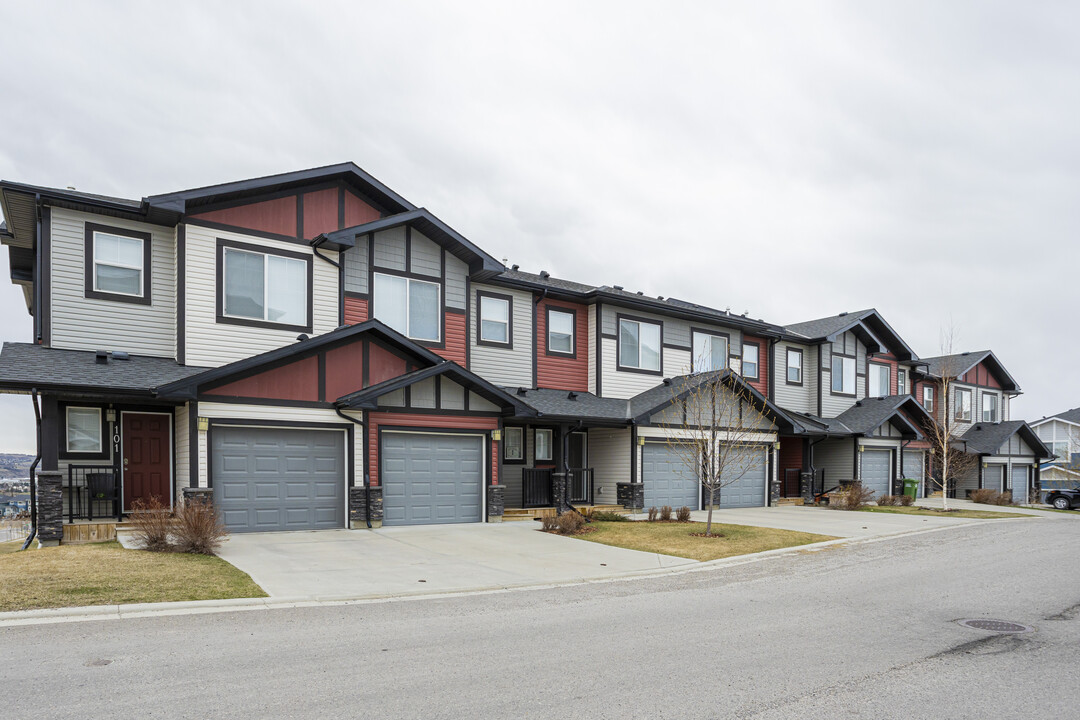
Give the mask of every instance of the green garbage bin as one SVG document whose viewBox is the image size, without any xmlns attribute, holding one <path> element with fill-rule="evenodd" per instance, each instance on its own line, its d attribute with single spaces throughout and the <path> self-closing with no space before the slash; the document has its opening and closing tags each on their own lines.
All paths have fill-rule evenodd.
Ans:
<svg viewBox="0 0 1080 720">
<path fill-rule="evenodd" d="M 904 479 L 903 482 L 904 489 L 903 490 L 903 494 L 912 498 L 913 500 L 917 498 L 919 483 L 918 479 Z"/>
</svg>

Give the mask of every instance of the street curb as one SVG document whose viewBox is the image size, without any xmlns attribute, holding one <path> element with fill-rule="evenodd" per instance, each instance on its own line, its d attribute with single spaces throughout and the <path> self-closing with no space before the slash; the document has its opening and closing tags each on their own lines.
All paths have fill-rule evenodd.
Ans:
<svg viewBox="0 0 1080 720">
<path fill-rule="evenodd" d="M 816 552 L 830 547 L 867 544 L 920 535 L 990 524 L 1026 521 L 1025 517 L 982 520 L 978 522 L 912 530 L 864 538 L 844 538 L 683 565 L 591 578 L 585 577 L 552 583 L 526 583 L 468 588 L 446 591 L 423 591 L 389 594 L 372 594 L 360 596 L 339 596 L 219 599 L 215 600 L 91 606 L 6 612 L 0 613 L 0 627 L 6 627 L 169 616 L 281 609 L 325 607 L 441 599 L 465 596 L 483 595 L 629 581 L 701 572 L 727 567 L 741 566 L 806 552 Z"/>
</svg>

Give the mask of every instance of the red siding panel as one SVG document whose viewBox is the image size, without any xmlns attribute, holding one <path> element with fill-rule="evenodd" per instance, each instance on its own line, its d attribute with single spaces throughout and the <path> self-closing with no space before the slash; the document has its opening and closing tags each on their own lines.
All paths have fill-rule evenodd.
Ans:
<svg viewBox="0 0 1080 720">
<path fill-rule="evenodd" d="M 357 298 L 346 296 L 344 299 L 344 321 L 346 325 L 358 324 L 369 319 L 368 312 L 368 300 L 363 298 Z"/>
<path fill-rule="evenodd" d="M 225 209 L 196 214 L 191 217 L 254 230 L 292 236 L 297 235 L 297 199 L 294 195 Z"/>
<path fill-rule="evenodd" d="M 395 413 L 373 412 L 366 415 L 369 463 L 368 470 L 372 485 L 376 487 L 379 483 L 378 462 L 379 464 L 378 429 L 382 425 L 423 429 L 492 430 L 498 428 L 498 418 L 462 415 L 428 415 L 408 413 Z M 497 443 L 493 442 L 491 456 L 492 484 L 498 483 Z"/>
<path fill-rule="evenodd" d="M 303 237 L 310 240 L 321 233 L 336 231 L 339 227 L 338 218 L 339 192 L 338 188 L 330 188 L 303 194 Z"/>
<path fill-rule="evenodd" d="M 325 394 L 326 400 L 331 401 L 361 389 L 363 385 L 363 354 L 364 342 L 354 342 L 326 352 L 325 367 Z"/>
<path fill-rule="evenodd" d="M 371 343 L 369 347 L 369 380 L 368 385 L 374 385 L 400 376 L 406 373 L 406 360 L 381 346 Z"/>
<path fill-rule="evenodd" d="M 351 227 L 367 223 L 376 220 L 380 218 L 380 213 L 358 197 L 350 192 L 346 191 L 344 201 L 344 223 L 345 227 Z"/>
<path fill-rule="evenodd" d="M 542 388 L 588 392 L 588 381 L 589 353 L 587 307 L 579 304 L 557 301 L 550 301 L 545 299 L 538 304 L 536 318 L 537 386 Z M 576 311 L 575 326 L 575 341 L 576 358 L 571 358 L 547 354 L 547 307 Z"/>
<path fill-rule="evenodd" d="M 743 340 L 755 343 L 759 346 L 759 368 L 757 380 L 747 380 L 748 383 L 764 396 L 768 397 L 769 355 L 770 346 L 768 340 L 750 335 L 744 335 Z"/>
<path fill-rule="evenodd" d="M 318 401 L 318 358 L 313 356 L 239 380 L 206 392 L 205 395 L 284 400 L 309 401 Z"/>
<path fill-rule="evenodd" d="M 445 347 L 441 350 L 435 350 L 439 355 L 464 367 L 466 363 L 467 323 L 467 316 L 463 313 L 445 312 Z"/>
</svg>

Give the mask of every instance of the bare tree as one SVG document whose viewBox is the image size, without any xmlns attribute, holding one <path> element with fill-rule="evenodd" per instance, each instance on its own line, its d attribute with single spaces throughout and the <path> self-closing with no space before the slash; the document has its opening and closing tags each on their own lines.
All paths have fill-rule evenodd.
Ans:
<svg viewBox="0 0 1080 720">
<path fill-rule="evenodd" d="M 736 483 L 766 463 L 766 448 L 771 442 L 768 436 L 773 426 L 764 413 L 764 404 L 736 374 L 729 370 L 682 377 L 672 382 L 673 402 L 667 413 L 677 419 L 659 424 L 664 429 L 666 444 L 698 479 L 707 499 L 708 512 L 705 535 L 712 536 L 713 509 L 722 494 L 723 489 Z"/>
<path fill-rule="evenodd" d="M 941 340 L 942 358 L 938 370 L 937 387 L 940 391 L 935 421 L 925 424 L 931 455 L 931 471 L 927 479 L 930 483 L 939 487 L 942 494 L 942 509 L 947 511 L 949 486 L 954 479 L 963 477 L 978 468 L 979 456 L 967 452 L 962 438 L 960 414 L 953 397 L 953 385 L 965 367 L 963 358 L 954 351 L 956 328 L 951 324 L 942 331 Z"/>
</svg>

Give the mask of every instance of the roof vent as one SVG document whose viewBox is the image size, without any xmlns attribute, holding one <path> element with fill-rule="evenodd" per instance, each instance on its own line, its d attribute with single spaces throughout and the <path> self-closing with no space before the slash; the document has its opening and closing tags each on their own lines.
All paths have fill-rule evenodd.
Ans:
<svg viewBox="0 0 1080 720">
<path fill-rule="evenodd" d="M 540 273 L 540 277 L 543 279 L 547 279 L 550 277 L 550 273 L 543 269 Z"/>
<path fill-rule="evenodd" d="M 844 312 L 839 313 L 838 317 L 844 317 L 848 314 L 846 311 Z"/>
<path fill-rule="evenodd" d="M 965 356 L 969 355 L 969 351 L 965 351 L 961 353 L 961 356 Z"/>
<path fill-rule="evenodd" d="M 636 295 L 637 294 L 638 296 L 642 296 L 645 294 L 641 291 L 637 291 Z"/>
<path fill-rule="evenodd" d="M 304 333 L 301 333 L 301 334 L 297 336 L 296 340 L 300 342 L 306 341 L 306 340 L 310 339 L 308 335 Z"/>
<path fill-rule="evenodd" d="M 664 378 L 662 382 L 665 386 L 669 386 L 673 383 L 672 382 L 671 378 Z"/>
<path fill-rule="evenodd" d="M 77 187 L 73 186 L 66 186 L 67 191 L 68 190 L 75 191 Z"/>
<path fill-rule="evenodd" d="M 574 401 L 578 398 L 578 393 L 571 391 L 569 391 L 567 397 L 568 400 Z"/>
<path fill-rule="evenodd" d="M 657 298 L 659 301 L 663 301 L 665 298 L 662 296 L 657 296 Z"/>
<path fill-rule="evenodd" d="M 612 286 L 614 290 L 621 291 L 625 288 L 623 286 L 615 285 L 613 286 Z"/>
<path fill-rule="evenodd" d="M 855 406 L 857 407 L 861 407 L 862 405 L 862 401 L 860 400 L 858 401 L 856 401 Z"/>
<path fill-rule="evenodd" d="M 518 271 L 520 267 L 518 264 L 515 264 L 511 266 L 511 270 L 514 271 Z"/>
<path fill-rule="evenodd" d="M 974 429 L 977 431 L 981 431 L 983 429 L 982 426 L 983 425 L 976 425 Z"/>
<path fill-rule="evenodd" d="M 109 361 L 109 351 L 100 350 L 96 352 L 95 359 L 96 364 L 107 364 Z"/>
<path fill-rule="evenodd" d="M 518 387 L 517 390 L 517 395 L 522 396 L 526 396 L 528 390 L 524 387 Z"/>
<path fill-rule="evenodd" d="M 111 357 L 113 360 L 126 361 L 130 361 L 130 355 L 126 352 L 121 352 L 115 351 L 111 353 Z"/>
</svg>

